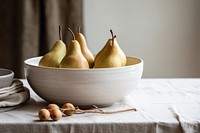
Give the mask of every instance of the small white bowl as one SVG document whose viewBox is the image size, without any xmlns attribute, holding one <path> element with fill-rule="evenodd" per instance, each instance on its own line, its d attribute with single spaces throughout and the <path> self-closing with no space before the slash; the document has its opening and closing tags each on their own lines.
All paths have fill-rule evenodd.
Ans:
<svg viewBox="0 0 200 133">
<path fill-rule="evenodd" d="M 7 87 L 11 85 L 14 77 L 14 72 L 10 70 L 6 69 L 0 68 L 0 88 L 2 88 Z"/>
<path fill-rule="evenodd" d="M 41 57 L 36 57 L 25 60 L 25 75 L 27 78 L 28 82 L 34 91 L 42 98 L 50 103 L 63 104 L 67 102 L 70 102 L 77 106 L 89 106 L 93 105 L 104 106 L 110 105 L 117 101 L 121 100 L 135 89 L 137 85 L 141 78 L 143 71 L 143 62 L 140 58 L 127 57 L 127 66 L 123 67 L 113 68 L 102 68 L 88 69 L 66 68 L 54 68 L 38 66 L 38 63 Z"/>
</svg>

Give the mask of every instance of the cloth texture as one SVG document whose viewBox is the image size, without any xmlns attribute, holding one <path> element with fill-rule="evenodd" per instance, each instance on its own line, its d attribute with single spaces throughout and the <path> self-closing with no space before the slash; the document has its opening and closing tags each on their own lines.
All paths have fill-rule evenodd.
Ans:
<svg viewBox="0 0 200 133">
<path fill-rule="evenodd" d="M 17 108 L 19 107 L 24 103 L 30 99 L 30 96 L 29 89 L 27 89 L 27 88 L 23 86 L 23 84 L 20 80 L 16 79 L 14 79 L 12 85 L 8 87 L 0 88 L 0 112 L 2 112 Z"/>
<path fill-rule="evenodd" d="M 131 107 L 135 107 L 138 111 L 131 111 L 112 114 L 97 114 L 93 113 L 75 114 L 71 116 L 63 116 L 61 120 L 55 121 L 50 120 L 48 121 L 40 121 L 37 115 L 40 108 L 46 108 L 49 103 L 41 99 L 30 87 L 26 80 L 22 80 L 25 86 L 30 90 L 31 98 L 25 105 L 21 107 L 11 111 L 5 112 L 0 113 L 0 132 L 7 133 L 13 132 L 17 133 L 26 132 L 34 132 L 57 133 L 129 133 L 200 133 L 200 79 L 142 79 L 139 84 L 137 89 L 135 89 L 126 97 L 122 100 L 117 102 L 110 106 L 102 108 L 99 108 L 105 111 L 112 111 L 131 108 Z"/>
<path fill-rule="evenodd" d="M 59 40 L 59 25 L 61 25 L 63 29 L 63 42 L 68 43 L 72 38 L 71 34 L 67 30 L 68 26 L 70 28 L 75 32 L 78 26 L 82 27 L 82 0 L 21 0 L 1 0 L 0 9 L 0 56 L 0 68 L 7 68 L 14 71 L 16 78 L 24 78 L 24 60 L 36 56 L 43 55 L 50 50 L 56 41 Z"/>
</svg>

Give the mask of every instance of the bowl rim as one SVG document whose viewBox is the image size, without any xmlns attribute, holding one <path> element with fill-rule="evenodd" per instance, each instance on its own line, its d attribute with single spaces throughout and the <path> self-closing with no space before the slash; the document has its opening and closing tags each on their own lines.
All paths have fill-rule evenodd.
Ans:
<svg viewBox="0 0 200 133">
<path fill-rule="evenodd" d="M 3 75 L 0 75 L 0 78 L 4 78 L 12 76 L 14 76 L 14 72 L 12 70 L 3 68 L 0 68 L 0 72 L 1 71 L 9 72 Z"/>
<path fill-rule="evenodd" d="M 143 60 L 140 58 L 136 57 L 126 56 L 126 58 L 133 58 L 139 60 L 139 61 L 138 63 L 126 66 L 119 67 L 107 68 L 91 68 L 87 69 L 79 68 L 64 68 L 48 67 L 42 66 L 36 65 L 38 66 L 34 65 L 31 64 L 27 62 L 29 61 L 32 60 L 35 60 L 39 58 L 42 58 L 42 56 L 38 56 L 30 58 L 29 58 L 24 61 L 24 63 L 25 65 L 37 68 L 45 69 L 58 70 L 67 70 L 71 71 L 69 70 L 74 71 L 74 70 L 79 71 L 95 71 L 110 70 L 114 70 L 118 69 L 117 70 L 129 68 L 135 66 L 143 65 Z"/>
</svg>

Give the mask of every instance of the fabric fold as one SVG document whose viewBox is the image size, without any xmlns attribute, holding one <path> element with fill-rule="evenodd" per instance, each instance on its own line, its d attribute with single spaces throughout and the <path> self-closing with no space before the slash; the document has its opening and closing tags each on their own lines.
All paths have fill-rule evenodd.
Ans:
<svg viewBox="0 0 200 133">
<path fill-rule="evenodd" d="M 0 112 L 2 112 L 17 108 L 19 107 L 24 103 L 30 99 L 30 94 L 29 89 L 23 86 L 22 80 L 21 82 L 19 79 L 14 79 L 11 86 L 3 88 L 0 88 Z"/>
</svg>

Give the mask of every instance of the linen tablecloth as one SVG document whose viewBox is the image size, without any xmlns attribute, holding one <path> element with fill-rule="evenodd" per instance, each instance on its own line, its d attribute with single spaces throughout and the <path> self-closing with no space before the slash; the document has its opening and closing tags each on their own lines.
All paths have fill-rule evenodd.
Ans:
<svg viewBox="0 0 200 133">
<path fill-rule="evenodd" d="M 56 133 L 65 132 L 75 133 L 79 132 L 84 133 L 107 133 L 111 132 L 116 133 L 180 133 L 200 133 L 200 79 L 191 79 L 142 79 L 138 85 L 138 88 L 131 93 L 121 101 L 115 103 L 111 106 L 102 109 L 106 111 L 110 111 L 135 107 L 137 111 L 132 111 L 113 114 L 97 114 L 91 113 L 79 114 L 75 114 L 69 117 L 64 117 L 58 121 L 46 121 L 44 122 L 40 121 L 37 115 L 40 108 L 47 107 L 48 103 L 43 100 L 35 94 L 28 84 L 26 80 L 22 80 L 25 86 L 30 89 L 31 99 L 23 106 L 17 109 L 6 112 L 0 113 L 0 133 L 11 133 L 9 132 L 18 133 L 28 132 L 41 133 L 45 132 Z"/>
</svg>

